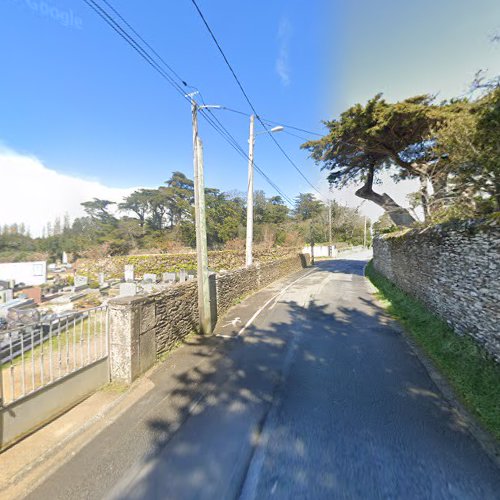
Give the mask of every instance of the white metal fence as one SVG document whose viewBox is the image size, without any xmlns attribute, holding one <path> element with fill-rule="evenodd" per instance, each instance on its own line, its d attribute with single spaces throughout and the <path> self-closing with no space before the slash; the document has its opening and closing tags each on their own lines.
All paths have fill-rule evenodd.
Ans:
<svg viewBox="0 0 500 500">
<path fill-rule="evenodd" d="M 24 325 L 5 331 L 0 331 L 0 356 L 1 404 L 5 406 L 93 363 L 108 356 L 108 316 L 107 305 L 99 307 L 67 314 L 66 316 L 36 324 Z"/>
</svg>

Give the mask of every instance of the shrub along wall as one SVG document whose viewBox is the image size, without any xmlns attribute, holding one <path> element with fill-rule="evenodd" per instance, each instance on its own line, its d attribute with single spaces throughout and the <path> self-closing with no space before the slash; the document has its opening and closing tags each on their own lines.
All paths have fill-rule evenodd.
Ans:
<svg viewBox="0 0 500 500">
<path fill-rule="evenodd" d="M 189 334 L 198 330 L 198 310 L 197 283 L 193 281 L 176 284 L 161 292 L 143 296 L 113 298 L 109 303 L 110 325 L 110 354 L 112 379 L 131 382 L 139 375 L 151 367 L 157 357 L 171 350 L 177 342 L 183 339 Z M 309 256 L 300 254 L 288 257 L 264 264 L 222 273 L 214 276 L 212 290 L 213 305 L 218 307 L 216 315 L 220 317 L 241 298 L 257 290 L 282 277 L 306 267 L 309 262 Z"/>
<path fill-rule="evenodd" d="M 195 270 L 197 266 L 196 253 L 168 254 L 135 255 L 107 257 L 100 259 L 79 259 L 75 264 L 76 273 L 97 280 L 98 273 L 104 273 L 106 279 L 123 279 L 125 265 L 133 263 L 136 276 L 140 278 L 146 273 L 154 273 L 160 275 L 165 272 L 176 272 L 182 269 Z M 231 270 L 239 268 L 245 265 L 245 251 L 238 251 L 225 250 L 208 252 L 210 269 L 216 272 L 223 270 Z M 272 248 L 254 251 L 254 258 L 256 262 L 264 263 L 277 260 L 290 255 L 296 255 L 298 249 L 288 248 Z"/>
<path fill-rule="evenodd" d="M 384 275 L 404 291 L 422 301 L 434 312 L 449 323 L 457 333 L 470 335 L 488 351 L 496 360 L 500 361 L 500 263 L 500 228 L 497 220 L 474 220 L 443 224 L 421 230 L 414 230 L 401 234 L 392 234 L 380 236 L 374 239 L 373 245 L 374 255 L 373 260 L 375 269 Z"/>
</svg>

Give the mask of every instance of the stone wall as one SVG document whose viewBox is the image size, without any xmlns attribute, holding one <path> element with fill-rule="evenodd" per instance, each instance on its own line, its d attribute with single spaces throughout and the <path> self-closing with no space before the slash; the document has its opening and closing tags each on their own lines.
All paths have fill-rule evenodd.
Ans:
<svg viewBox="0 0 500 500">
<path fill-rule="evenodd" d="M 474 220 L 443 224 L 420 230 L 414 230 L 401 234 L 390 234 L 377 237 L 373 243 L 375 269 L 385 276 L 403 290 L 423 302 L 434 312 L 446 321 L 457 333 L 470 335 L 488 351 L 496 360 L 500 362 L 500 227 L 494 218 L 490 220 Z"/>
<path fill-rule="evenodd" d="M 170 350 L 190 333 L 198 331 L 198 306 L 197 285 L 195 281 L 176 284 L 161 292 L 142 296 L 116 298 L 109 301 L 110 327 L 110 362 L 112 379 L 129 383 L 152 366 L 157 358 Z M 240 299 L 282 277 L 309 265 L 309 256 L 301 254 L 250 267 L 212 275 L 211 280 L 211 291 L 214 317 L 220 317 Z"/>
<path fill-rule="evenodd" d="M 266 263 L 219 274 L 216 279 L 217 295 L 217 314 L 220 316 L 239 300 L 245 296 L 266 286 L 276 280 L 308 265 L 309 263 L 309 255 L 299 254 L 272 262 Z"/>
<path fill-rule="evenodd" d="M 141 279 L 144 273 L 152 273 L 160 275 L 165 272 L 177 272 L 182 269 L 189 270 L 195 270 L 197 266 L 196 253 L 191 253 L 172 253 L 141 255 L 116 256 L 97 259 L 80 259 L 76 261 L 74 268 L 78 274 L 97 280 L 99 273 L 104 273 L 106 279 L 122 279 L 124 274 L 124 266 L 130 264 L 134 265 L 135 276 Z M 209 263 L 209 268 L 216 272 L 223 270 L 232 270 L 237 269 L 245 265 L 245 251 L 234 250 L 208 251 Z M 275 261 L 284 257 L 298 254 L 298 249 L 290 248 L 272 248 L 268 249 L 255 249 L 254 254 L 254 261 L 262 263 Z"/>
</svg>

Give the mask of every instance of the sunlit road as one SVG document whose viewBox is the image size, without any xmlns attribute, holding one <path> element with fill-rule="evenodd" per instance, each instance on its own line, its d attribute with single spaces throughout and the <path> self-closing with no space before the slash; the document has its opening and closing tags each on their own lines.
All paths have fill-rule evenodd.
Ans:
<svg viewBox="0 0 500 500">
<path fill-rule="evenodd" d="M 424 498 L 491 499 L 500 498 L 500 473 L 449 407 L 397 329 L 373 300 L 363 274 L 364 260 L 325 261 L 240 304 L 220 326 L 219 337 L 201 341 L 180 350 L 152 378 L 155 388 L 32 493 L 35 499 L 99 498 L 246 499 Z M 242 325 L 266 303 L 251 325 L 238 337 Z"/>
</svg>

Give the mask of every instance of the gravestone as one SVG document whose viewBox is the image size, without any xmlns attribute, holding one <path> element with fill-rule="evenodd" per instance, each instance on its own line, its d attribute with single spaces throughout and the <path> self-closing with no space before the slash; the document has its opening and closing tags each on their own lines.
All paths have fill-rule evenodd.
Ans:
<svg viewBox="0 0 500 500">
<path fill-rule="evenodd" d="M 102 272 L 98 274 L 98 280 L 99 286 L 102 286 L 106 284 L 105 281 L 105 276 Z"/>
<path fill-rule="evenodd" d="M 142 290 L 146 293 L 152 293 L 154 290 L 154 284 L 151 282 L 143 282 L 141 286 L 142 286 Z"/>
<path fill-rule="evenodd" d="M 133 282 L 134 280 L 134 265 L 130 264 L 131 265 L 125 265 L 124 270 L 124 277 L 126 282 Z"/>
<path fill-rule="evenodd" d="M 179 282 L 185 282 L 187 278 L 187 274 L 185 269 L 181 269 L 179 273 Z"/>
<path fill-rule="evenodd" d="M 3 304 L 12 300 L 13 298 L 13 290 L 11 289 L 7 289 L 3 290 L 0 290 L 0 304 Z"/>
<path fill-rule="evenodd" d="M 68 264 L 68 258 L 67 253 L 63 251 L 62 256 L 62 264 L 64 265 Z"/>
<path fill-rule="evenodd" d="M 192 274 L 188 274 L 187 276 L 187 280 L 190 281 L 194 279 L 196 277 Z"/>
<path fill-rule="evenodd" d="M 88 277 L 84 276 L 75 275 L 74 280 L 74 284 L 75 288 L 85 286 L 89 285 L 88 284 Z"/>
<path fill-rule="evenodd" d="M 174 272 L 167 272 L 162 274 L 162 281 L 165 283 L 175 283 L 176 279 L 176 273 Z"/>
<path fill-rule="evenodd" d="M 157 275 L 152 273 L 147 273 L 143 275 L 143 282 L 157 283 L 156 282 Z"/>
<path fill-rule="evenodd" d="M 134 283 L 127 282 L 125 283 L 120 283 L 119 288 L 119 296 L 135 296 L 137 293 L 137 285 Z"/>
</svg>

